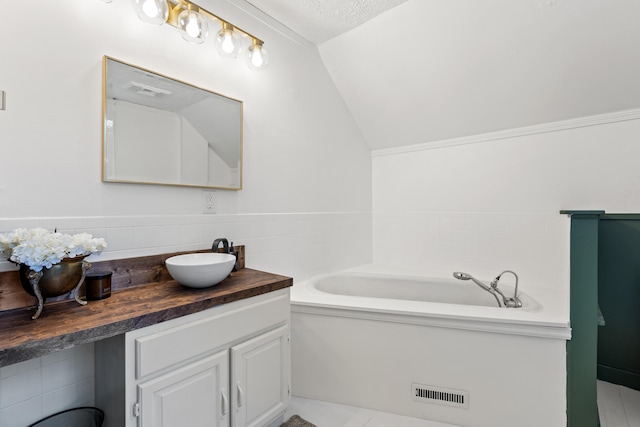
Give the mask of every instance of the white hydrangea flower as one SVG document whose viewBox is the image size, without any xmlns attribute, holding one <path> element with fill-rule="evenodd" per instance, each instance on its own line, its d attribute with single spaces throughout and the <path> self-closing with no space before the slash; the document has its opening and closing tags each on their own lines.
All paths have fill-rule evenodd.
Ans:
<svg viewBox="0 0 640 427">
<path fill-rule="evenodd" d="M 17 264 L 25 264 L 35 271 L 40 271 L 44 268 L 48 268 L 62 261 L 62 259 L 99 253 L 108 246 L 103 238 L 95 238 L 87 232 L 73 235 L 49 231 L 43 228 L 26 229 L 19 228 L 10 233 L 0 234 L 0 252 L 2 256 Z"/>
</svg>

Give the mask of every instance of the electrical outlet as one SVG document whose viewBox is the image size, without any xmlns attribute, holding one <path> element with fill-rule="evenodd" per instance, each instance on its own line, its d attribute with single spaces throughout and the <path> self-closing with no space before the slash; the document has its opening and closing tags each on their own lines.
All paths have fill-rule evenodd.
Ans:
<svg viewBox="0 0 640 427">
<path fill-rule="evenodd" d="M 205 214 L 216 214 L 216 198 L 215 191 L 207 190 L 202 190 L 202 212 Z"/>
</svg>

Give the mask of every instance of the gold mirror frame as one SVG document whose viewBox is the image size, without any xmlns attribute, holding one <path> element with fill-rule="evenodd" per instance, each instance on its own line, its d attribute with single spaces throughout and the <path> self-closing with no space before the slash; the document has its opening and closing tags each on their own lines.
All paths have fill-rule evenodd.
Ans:
<svg viewBox="0 0 640 427">
<path fill-rule="evenodd" d="M 165 185 L 237 190 L 242 190 L 243 146 L 243 102 L 110 57 L 103 56 L 102 153 L 102 177 L 104 182 Z"/>
</svg>

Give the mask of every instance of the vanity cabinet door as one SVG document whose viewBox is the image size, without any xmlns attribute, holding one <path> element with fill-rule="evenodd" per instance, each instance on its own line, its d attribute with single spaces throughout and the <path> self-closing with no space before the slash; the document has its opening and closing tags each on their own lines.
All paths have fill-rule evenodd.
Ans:
<svg viewBox="0 0 640 427">
<path fill-rule="evenodd" d="M 290 399 L 290 372 L 289 327 L 285 325 L 230 348 L 232 370 L 231 375 L 232 401 L 232 425 L 238 427 L 263 426 L 273 418 L 286 409 Z"/>
<path fill-rule="evenodd" d="M 228 387 L 229 381 L 228 350 L 225 350 L 174 370 L 151 380 L 138 384 L 138 401 L 140 405 L 139 427 L 225 427 L 229 425 Z"/>
</svg>

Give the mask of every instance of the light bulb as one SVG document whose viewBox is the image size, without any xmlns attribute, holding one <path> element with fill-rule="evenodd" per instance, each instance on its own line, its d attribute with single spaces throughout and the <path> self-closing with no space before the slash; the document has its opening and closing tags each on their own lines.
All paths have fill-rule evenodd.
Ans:
<svg viewBox="0 0 640 427">
<path fill-rule="evenodd" d="M 251 69 L 260 70 L 264 69 L 268 64 L 269 59 L 268 54 L 261 41 L 252 40 L 252 44 L 248 49 L 246 57 L 247 64 Z"/>
<path fill-rule="evenodd" d="M 229 53 L 233 51 L 235 47 L 231 35 L 227 33 L 224 37 L 221 45 L 223 49 L 226 53 Z"/>
<path fill-rule="evenodd" d="M 208 27 L 207 23 L 198 12 L 187 9 L 181 12 L 178 18 L 178 28 L 182 34 L 182 37 L 187 41 L 198 44 L 204 42 L 205 39 L 208 33 Z"/>
<path fill-rule="evenodd" d="M 147 16 L 152 17 L 157 17 L 159 12 L 157 5 L 152 1 L 145 1 L 142 7 L 143 11 Z"/>
<path fill-rule="evenodd" d="M 233 26 L 223 22 L 222 29 L 217 33 L 215 42 L 217 51 L 221 56 L 229 58 L 233 58 L 237 57 L 241 49 L 241 45 L 236 34 L 233 30 Z"/>
<path fill-rule="evenodd" d="M 166 0 L 132 0 L 132 5 L 136 13 L 141 20 L 150 24 L 161 25 L 168 20 L 169 8 Z"/>
<path fill-rule="evenodd" d="M 187 34 L 191 37 L 197 38 L 199 35 L 201 30 L 199 25 L 197 21 L 193 19 L 189 19 L 186 25 L 185 30 Z"/>
</svg>

